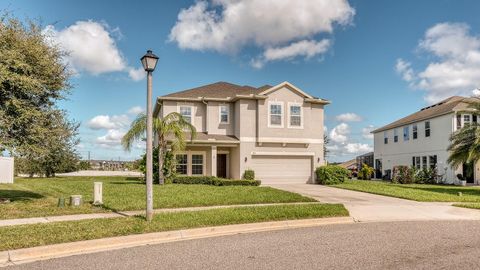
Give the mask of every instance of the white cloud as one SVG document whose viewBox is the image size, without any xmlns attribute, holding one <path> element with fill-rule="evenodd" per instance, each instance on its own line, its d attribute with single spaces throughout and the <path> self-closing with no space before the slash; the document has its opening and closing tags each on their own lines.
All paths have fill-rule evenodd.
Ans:
<svg viewBox="0 0 480 270">
<path fill-rule="evenodd" d="M 343 143 L 347 142 L 348 138 L 347 136 L 350 132 L 350 128 L 348 124 L 344 123 L 342 123 L 338 125 L 331 130 L 329 136 L 332 141 L 338 143 Z"/>
<path fill-rule="evenodd" d="M 264 65 L 266 61 L 290 59 L 297 56 L 312 57 L 326 51 L 331 43 L 328 39 L 317 41 L 313 40 L 314 36 L 323 33 L 332 34 L 334 25 L 338 24 L 344 26 L 350 24 L 356 11 L 349 4 L 347 0 L 299 0 L 295 1 L 285 0 L 218 0 L 206 1 L 198 1 L 188 8 L 180 11 L 176 24 L 171 30 L 169 40 L 177 43 L 180 48 L 196 50 L 211 50 L 223 53 L 236 53 L 244 47 L 252 44 L 264 50 L 263 55 L 252 60 L 251 64 L 258 68 Z"/>
<path fill-rule="evenodd" d="M 145 112 L 145 109 L 140 106 L 135 106 L 131 108 L 126 112 L 129 114 L 135 116 L 141 113 Z"/>
<path fill-rule="evenodd" d="M 88 122 L 88 126 L 92 129 L 96 130 L 101 129 L 118 129 L 123 128 L 128 126 L 130 122 L 130 120 L 127 115 L 115 115 L 111 116 L 107 115 L 98 115 L 93 118 Z"/>
<path fill-rule="evenodd" d="M 371 132 L 374 130 L 374 126 L 372 125 L 368 125 L 368 126 L 362 129 L 362 136 L 364 139 L 368 139 L 370 140 L 374 138 L 374 136 Z"/>
<path fill-rule="evenodd" d="M 349 143 L 345 145 L 345 149 L 347 153 L 352 154 L 361 154 L 374 151 L 373 150 L 373 147 L 367 144 L 357 143 Z"/>
<path fill-rule="evenodd" d="M 354 113 L 345 113 L 336 116 L 336 120 L 342 122 L 359 122 L 363 120 L 364 119 L 360 116 Z"/>
<path fill-rule="evenodd" d="M 395 68 L 398 74 L 402 76 L 402 79 L 408 82 L 410 82 L 413 80 L 414 80 L 415 75 L 413 70 L 411 67 L 411 63 L 399 58 L 397 60 Z"/>
<path fill-rule="evenodd" d="M 469 95 L 473 88 L 479 87 L 480 83 L 480 36 L 471 34 L 469 25 L 462 23 L 439 23 L 427 30 L 423 39 L 419 42 L 418 47 L 419 51 L 431 56 L 434 60 L 427 65 L 421 72 L 414 73 L 407 61 L 404 66 L 400 65 L 401 73 L 404 80 L 411 82 L 411 86 L 426 91 L 425 101 L 433 103 L 450 96 L 455 95 Z M 397 60 L 397 71 L 399 63 Z"/>
<path fill-rule="evenodd" d="M 95 22 L 90 20 L 88 21 L 78 21 L 74 24 L 61 30 L 57 30 L 53 25 L 48 25 L 44 31 L 46 35 L 50 40 L 58 45 L 69 53 L 66 60 L 75 71 L 83 70 L 96 75 L 108 72 L 121 71 L 125 69 L 126 65 L 125 61 L 120 51 L 117 47 L 116 43 L 108 26 L 104 23 Z"/>
<path fill-rule="evenodd" d="M 113 129 L 109 129 L 111 130 L 108 130 L 106 135 L 98 137 L 96 140 L 97 144 L 103 147 L 107 147 L 108 148 L 118 146 L 121 144 L 121 140 L 125 133 L 124 131 Z"/>
<path fill-rule="evenodd" d="M 476 89 L 472 90 L 472 95 L 476 97 L 480 97 L 480 89 Z"/>
<path fill-rule="evenodd" d="M 309 59 L 319 54 L 325 53 L 330 47 L 331 41 L 327 39 L 324 39 L 320 41 L 310 40 L 303 40 L 281 47 L 270 47 L 266 49 L 261 57 L 254 59 L 251 63 L 253 67 L 258 68 L 262 68 L 265 63 L 272 61 L 285 60 L 289 60 L 299 56 L 305 57 L 305 59 Z"/>
<path fill-rule="evenodd" d="M 143 67 L 141 67 L 137 69 L 133 68 L 129 68 L 128 72 L 131 79 L 135 81 L 139 81 L 143 80 L 146 76 L 146 73 Z"/>
</svg>

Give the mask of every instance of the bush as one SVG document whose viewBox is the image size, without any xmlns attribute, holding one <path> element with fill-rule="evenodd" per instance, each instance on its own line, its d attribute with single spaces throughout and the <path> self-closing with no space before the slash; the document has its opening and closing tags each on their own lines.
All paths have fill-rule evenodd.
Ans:
<svg viewBox="0 0 480 270">
<path fill-rule="evenodd" d="M 204 185 L 225 186 L 259 186 L 262 182 L 259 180 L 237 180 L 221 178 L 216 177 L 212 176 L 177 176 L 172 179 L 172 183 L 177 184 L 200 184 Z"/>
<path fill-rule="evenodd" d="M 255 174 L 254 170 L 248 169 L 244 172 L 242 179 L 247 180 L 255 180 Z"/>
<path fill-rule="evenodd" d="M 358 173 L 357 176 L 358 179 L 369 180 L 371 180 L 372 176 L 374 172 L 374 169 L 366 164 L 362 164 L 362 167 Z"/>
<path fill-rule="evenodd" d="M 172 179 L 174 178 L 176 174 L 175 170 L 176 164 L 176 160 L 174 155 L 172 151 L 163 152 L 164 158 L 163 170 L 164 178 L 164 183 L 167 184 L 172 183 Z M 159 182 L 159 168 L 158 164 L 159 164 L 158 156 L 159 152 L 159 148 L 158 147 L 153 150 L 152 164 L 153 162 L 153 183 L 158 184 Z M 142 158 L 139 162 L 139 170 L 146 176 L 146 154 L 144 154 Z"/>
<path fill-rule="evenodd" d="M 415 176 L 415 183 L 424 184 L 435 184 L 436 182 L 437 174 L 436 169 L 426 168 L 419 170 L 416 171 Z"/>
<path fill-rule="evenodd" d="M 407 166 L 395 166 L 393 169 L 392 183 L 409 184 L 411 184 L 415 182 L 415 168 L 411 168 Z"/>
<path fill-rule="evenodd" d="M 342 167 L 334 165 L 325 165 L 327 166 L 323 166 L 316 168 L 315 172 L 316 174 L 316 179 L 317 183 L 324 185 L 330 185 L 335 184 L 342 183 L 346 180 L 345 179 L 349 177 L 349 171 L 346 169 Z"/>
</svg>

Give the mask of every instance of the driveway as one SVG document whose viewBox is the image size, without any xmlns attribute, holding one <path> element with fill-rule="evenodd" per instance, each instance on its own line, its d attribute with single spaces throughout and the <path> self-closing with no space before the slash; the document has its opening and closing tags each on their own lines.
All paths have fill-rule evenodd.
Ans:
<svg viewBox="0 0 480 270">
<path fill-rule="evenodd" d="M 480 210 L 460 208 L 451 206 L 451 203 L 419 202 L 378 195 L 318 185 L 306 184 L 270 184 L 270 186 L 280 189 L 298 193 L 314 198 L 321 202 L 330 203 L 342 203 L 349 211 L 351 216 L 358 222 L 391 221 L 407 221 L 430 220 L 480 220 Z"/>
</svg>

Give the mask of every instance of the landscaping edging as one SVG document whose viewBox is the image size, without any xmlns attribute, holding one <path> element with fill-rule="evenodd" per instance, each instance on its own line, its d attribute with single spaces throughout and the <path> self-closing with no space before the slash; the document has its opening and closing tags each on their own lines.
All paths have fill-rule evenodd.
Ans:
<svg viewBox="0 0 480 270">
<path fill-rule="evenodd" d="M 351 217 L 334 217 L 332 218 L 322 218 L 280 221 L 242 224 L 219 226 L 180 230 L 115 237 L 59 244 L 29 248 L 19 249 L 0 252 L 0 267 L 3 267 L 37 261 L 83 254 L 141 246 L 172 242 L 212 237 L 232 235 L 242 233 L 249 233 L 297 228 L 336 224 L 344 224 L 355 223 Z"/>
</svg>

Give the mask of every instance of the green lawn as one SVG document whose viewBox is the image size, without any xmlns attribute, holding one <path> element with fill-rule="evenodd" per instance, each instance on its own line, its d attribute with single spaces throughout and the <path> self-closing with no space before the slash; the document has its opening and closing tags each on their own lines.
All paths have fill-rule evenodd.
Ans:
<svg viewBox="0 0 480 270">
<path fill-rule="evenodd" d="M 334 187 L 388 196 L 401 198 L 418 201 L 433 202 L 480 202 L 480 187 L 467 187 L 444 185 L 409 184 L 393 184 L 388 182 L 378 181 L 350 180 L 340 184 L 334 185 Z M 462 196 L 457 195 L 461 192 Z"/>
<path fill-rule="evenodd" d="M 306 205 L 287 205 L 271 206 L 241 207 L 189 212 L 165 213 L 155 215 L 154 219 L 150 224 L 141 217 L 133 217 L 63 222 L 5 227 L 0 227 L 0 251 L 59 243 L 118 236 L 200 227 L 271 221 L 314 218 L 348 216 L 348 211 L 340 204 L 310 204 Z"/>
<path fill-rule="evenodd" d="M 5 219 L 85 213 L 103 212 L 107 211 L 138 210 L 145 208 L 145 185 L 136 178 L 118 177 L 59 177 L 55 178 L 35 179 L 21 178 L 15 179 L 15 184 L 0 184 L 0 198 L 8 198 L 13 202 L 5 204 L 0 204 L 0 219 Z M 310 202 L 315 200 L 294 193 L 283 191 L 268 187 L 244 186 L 220 186 L 194 185 L 182 185 L 173 184 L 161 186 L 154 184 L 154 208 L 171 208 L 222 205 L 303 202 Z M 71 207 L 57 208 L 58 197 L 63 196 L 67 199 L 71 195 L 82 194 L 86 203 L 80 208 Z M 104 208 L 91 206 L 89 202 L 93 199 L 93 181 L 103 181 Z"/>
<path fill-rule="evenodd" d="M 480 209 L 480 203 L 455 203 L 457 204 L 453 204 L 453 206 L 465 208 L 476 209 Z"/>
</svg>

